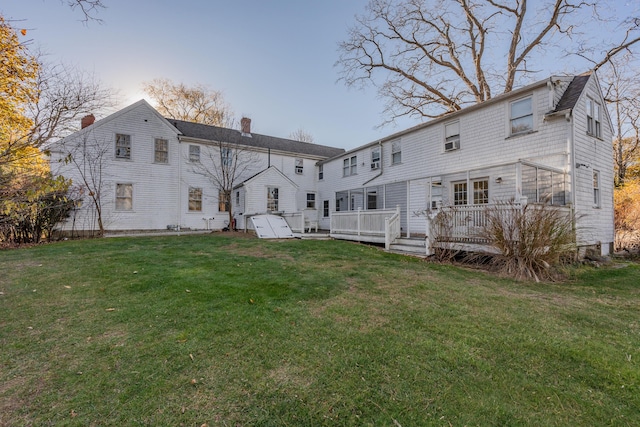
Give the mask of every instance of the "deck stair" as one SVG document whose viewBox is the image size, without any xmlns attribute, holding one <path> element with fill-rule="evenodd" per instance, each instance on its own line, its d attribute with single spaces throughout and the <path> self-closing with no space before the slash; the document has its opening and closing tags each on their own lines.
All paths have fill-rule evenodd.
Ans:
<svg viewBox="0 0 640 427">
<path fill-rule="evenodd" d="M 426 256 L 425 238 L 397 238 L 390 246 L 390 252 Z"/>
</svg>

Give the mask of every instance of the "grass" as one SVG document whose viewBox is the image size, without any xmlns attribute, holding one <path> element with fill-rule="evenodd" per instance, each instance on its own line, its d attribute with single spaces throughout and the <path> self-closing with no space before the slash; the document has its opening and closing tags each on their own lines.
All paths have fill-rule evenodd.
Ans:
<svg viewBox="0 0 640 427">
<path fill-rule="evenodd" d="M 301 425 L 395 426 L 640 425 L 640 266 L 632 264 L 576 271 L 571 282 L 533 284 L 495 278 L 484 273 L 386 253 L 372 247 L 340 241 L 266 241 L 221 235 L 124 238 L 65 242 L 0 253 L 0 425 L 119 426 L 123 425 L 224 426 L 249 425 L 272 426 Z"/>
</svg>

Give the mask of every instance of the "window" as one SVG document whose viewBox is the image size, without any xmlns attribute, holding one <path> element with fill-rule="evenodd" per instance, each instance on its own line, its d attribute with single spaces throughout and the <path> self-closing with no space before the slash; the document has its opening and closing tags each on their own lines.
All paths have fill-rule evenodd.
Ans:
<svg viewBox="0 0 640 427">
<path fill-rule="evenodd" d="M 324 175 L 323 168 L 323 164 L 319 164 L 321 165 L 318 165 L 318 180 L 323 180 Z"/>
<path fill-rule="evenodd" d="M 116 210 L 132 210 L 132 184 L 116 184 Z"/>
<path fill-rule="evenodd" d="M 329 213 L 330 209 L 329 200 L 324 200 L 323 203 L 323 217 L 327 218 L 328 216 L 329 218 Z"/>
<path fill-rule="evenodd" d="M 467 181 L 463 182 L 453 183 L 453 193 L 454 205 L 467 205 Z"/>
<path fill-rule="evenodd" d="M 380 160 L 381 156 L 379 147 L 377 147 L 371 150 L 371 168 L 372 170 L 379 169 L 380 167 Z"/>
<path fill-rule="evenodd" d="M 279 190 L 275 187 L 267 187 L 267 210 L 270 211 L 278 211 Z"/>
<path fill-rule="evenodd" d="M 221 212 L 229 212 L 230 208 L 230 194 L 226 193 L 222 190 L 219 191 L 218 202 L 218 211 Z"/>
<path fill-rule="evenodd" d="M 231 166 L 233 162 L 233 150 L 230 148 L 221 148 L 220 152 L 221 158 L 221 165 L 227 167 Z M 199 159 L 199 154 L 198 157 Z"/>
<path fill-rule="evenodd" d="M 309 209 L 315 209 L 316 207 L 316 197 L 315 193 L 307 193 L 306 200 L 306 207 Z"/>
<path fill-rule="evenodd" d="M 533 121 L 532 98 L 530 97 L 529 97 L 512 102 L 510 105 L 510 113 L 511 135 L 514 135 L 529 132 L 533 130 Z"/>
<path fill-rule="evenodd" d="M 400 141 L 395 141 L 393 142 L 392 143 L 392 164 L 397 164 L 401 163 L 401 145 Z"/>
<path fill-rule="evenodd" d="M 460 148 L 460 130 L 459 121 L 456 122 L 445 124 L 445 151 L 455 150 Z"/>
<path fill-rule="evenodd" d="M 473 199 L 474 197 L 473 204 L 489 204 L 489 192 L 488 188 L 489 184 L 487 179 L 482 180 L 477 180 L 473 181 L 473 192 L 474 190 Z"/>
<path fill-rule="evenodd" d="M 529 202 L 543 203 L 557 205 L 565 205 L 565 173 L 545 169 L 527 165 L 522 165 L 522 195 L 526 197 Z"/>
<path fill-rule="evenodd" d="M 189 161 L 192 162 L 200 162 L 200 146 L 194 145 L 189 145 Z"/>
<path fill-rule="evenodd" d="M 378 194 L 377 189 L 373 189 L 371 190 L 367 190 L 367 210 L 373 210 L 377 209 L 378 205 Z"/>
<path fill-rule="evenodd" d="M 600 138 L 601 136 L 601 107 L 599 103 L 587 98 L 586 112 L 587 114 L 587 134 Z"/>
<path fill-rule="evenodd" d="M 157 163 L 168 163 L 168 141 L 165 139 L 155 139 L 154 148 L 154 161 Z"/>
<path fill-rule="evenodd" d="M 189 187 L 188 210 L 193 212 L 197 212 L 202 211 L 202 188 Z"/>
<path fill-rule="evenodd" d="M 298 174 L 303 174 L 303 159 L 301 158 L 296 158 L 295 161 L 295 173 Z"/>
<path fill-rule="evenodd" d="M 352 175 L 356 175 L 357 171 L 357 158 L 356 156 L 352 156 L 352 157 L 344 159 L 343 164 L 343 175 L 344 177 Z"/>
<path fill-rule="evenodd" d="M 240 204 L 240 192 L 238 191 L 236 191 L 235 202 L 236 206 L 239 206 Z"/>
<path fill-rule="evenodd" d="M 593 172 L 593 199 L 594 207 L 600 207 L 600 186 L 599 171 L 595 170 Z"/>
<path fill-rule="evenodd" d="M 131 159 L 131 139 L 130 135 L 120 134 L 116 134 L 116 149 L 115 154 L 116 158 L 121 159 Z"/>
</svg>

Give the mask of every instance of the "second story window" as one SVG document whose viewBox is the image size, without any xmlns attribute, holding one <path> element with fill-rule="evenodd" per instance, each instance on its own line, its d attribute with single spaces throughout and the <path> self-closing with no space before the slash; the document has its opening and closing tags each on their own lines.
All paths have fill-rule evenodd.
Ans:
<svg viewBox="0 0 640 427">
<path fill-rule="evenodd" d="M 233 160 L 233 150 L 230 148 L 221 148 L 220 155 L 221 153 L 221 165 L 224 166 L 232 166 Z"/>
<path fill-rule="evenodd" d="M 444 144 L 445 151 L 455 150 L 460 148 L 460 127 L 459 120 L 455 122 L 449 123 L 445 125 L 445 146 Z"/>
<path fill-rule="evenodd" d="M 587 97 L 586 111 L 587 117 L 587 134 L 600 138 L 601 136 L 601 107 L 599 103 Z"/>
<path fill-rule="evenodd" d="M 116 134 L 115 157 L 118 159 L 131 159 L 131 136 L 124 134 Z"/>
<path fill-rule="evenodd" d="M 515 101 L 510 104 L 510 133 L 513 135 L 529 132 L 533 130 L 533 121 L 532 96 Z"/>
<path fill-rule="evenodd" d="M 318 180 L 323 180 L 324 177 L 323 164 L 319 164 L 321 165 L 318 165 Z"/>
<path fill-rule="evenodd" d="M 400 141 L 395 141 L 390 145 L 392 145 L 392 149 L 391 153 L 392 159 L 392 164 L 397 164 L 401 163 L 402 159 L 401 152 L 401 145 Z"/>
<path fill-rule="evenodd" d="M 200 162 L 200 146 L 194 145 L 189 145 L 189 161 L 192 162 Z"/>
<path fill-rule="evenodd" d="M 346 177 L 351 175 L 355 175 L 357 172 L 357 156 L 352 156 L 352 157 L 344 159 L 343 162 L 343 176 Z"/>
<path fill-rule="evenodd" d="M 298 174 L 303 174 L 303 159 L 301 158 L 295 158 L 295 173 Z"/>
<path fill-rule="evenodd" d="M 165 139 L 155 139 L 154 144 L 154 163 L 168 163 L 168 141 Z"/>
<path fill-rule="evenodd" d="M 372 149 L 371 154 L 371 168 L 372 170 L 379 169 L 380 167 L 381 156 L 379 147 L 377 147 Z"/>
</svg>

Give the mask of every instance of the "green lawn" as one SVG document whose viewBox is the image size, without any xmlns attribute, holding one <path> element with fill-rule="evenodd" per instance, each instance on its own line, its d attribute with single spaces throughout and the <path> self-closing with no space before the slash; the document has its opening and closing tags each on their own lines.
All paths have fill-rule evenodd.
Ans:
<svg viewBox="0 0 640 427">
<path fill-rule="evenodd" d="M 599 269 L 582 268 L 569 283 L 520 283 L 479 272 L 386 253 L 374 247 L 338 241 L 271 241 L 215 235 L 123 238 L 64 242 L 24 249 L 0 251 L 0 425 L 155 426 L 248 425 L 274 426 L 317 425 L 388 426 L 488 426 L 493 425 L 640 426 L 640 267 L 636 264 L 619 264 Z"/>
</svg>

